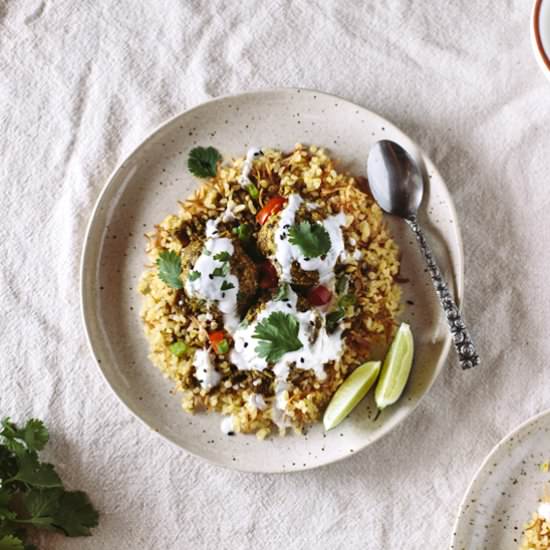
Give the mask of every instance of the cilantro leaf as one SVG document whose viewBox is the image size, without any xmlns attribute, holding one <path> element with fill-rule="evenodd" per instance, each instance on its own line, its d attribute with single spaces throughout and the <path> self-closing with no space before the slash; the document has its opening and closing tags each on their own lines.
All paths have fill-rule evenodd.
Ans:
<svg viewBox="0 0 550 550">
<path fill-rule="evenodd" d="M 58 502 L 63 490 L 59 488 L 54 488 L 52 489 L 33 489 L 26 493 L 23 500 L 26 510 L 33 519 L 43 518 L 45 517 L 49 519 L 49 523 L 51 523 L 51 517 L 56 511 L 58 507 Z"/>
<path fill-rule="evenodd" d="M 192 282 L 193 281 L 198 280 L 196 279 L 200 278 L 200 272 L 196 271 L 190 271 L 188 275 L 188 280 Z"/>
<path fill-rule="evenodd" d="M 327 314 L 326 319 L 326 324 L 327 332 L 330 333 L 334 332 L 339 322 L 344 318 L 345 314 L 344 309 L 340 308 Z"/>
<path fill-rule="evenodd" d="M 13 495 L 5 487 L 0 490 L 0 526 L 3 521 L 15 519 L 17 515 L 14 511 L 11 511 L 8 507 Z M 0 537 L 2 534 L 0 532 Z"/>
<path fill-rule="evenodd" d="M 0 538 L 0 550 L 24 550 L 23 541 L 19 538 L 13 535 L 7 535 Z"/>
<path fill-rule="evenodd" d="M 17 471 L 17 462 L 15 457 L 13 453 L 4 445 L 0 445 L 0 480 L 4 480 L 13 477 Z"/>
<path fill-rule="evenodd" d="M 226 280 L 225 279 L 222 283 L 221 287 L 221 291 L 224 291 L 229 290 L 235 288 L 234 285 Z"/>
<path fill-rule="evenodd" d="M 328 233 L 321 223 L 312 223 L 305 221 L 291 227 L 288 232 L 289 241 L 300 248 L 305 257 L 313 258 L 321 256 L 325 254 L 330 250 L 331 244 L 330 238 Z"/>
<path fill-rule="evenodd" d="M 23 428 L 19 428 L 6 417 L 1 423 L 0 440 L 4 441 L 0 446 L 0 550 L 37 550 L 34 545 L 25 543 L 27 526 L 45 530 L 61 532 L 68 536 L 90 535 L 90 528 L 97 525 L 98 515 L 85 494 L 81 492 L 66 492 L 52 464 L 40 462 L 38 453 L 48 442 L 48 431 L 42 422 L 36 419 L 29 420 Z"/>
<path fill-rule="evenodd" d="M 188 161 L 188 168 L 194 176 L 201 178 L 215 177 L 217 172 L 217 164 L 222 158 L 220 153 L 213 147 L 197 147 L 191 150 Z"/>
<path fill-rule="evenodd" d="M 346 290 L 348 286 L 348 278 L 346 274 L 344 273 L 337 278 L 335 287 L 337 294 L 341 295 L 341 294 L 345 293 Z"/>
<path fill-rule="evenodd" d="M 221 262 L 225 262 L 230 260 L 231 256 L 229 252 L 225 251 L 221 251 L 213 256 L 214 260 L 220 261 Z"/>
<path fill-rule="evenodd" d="M 166 251 L 161 253 L 157 260 L 157 264 L 159 271 L 159 278 L 170 287 L 176 289 L 181 289 L 183 286 L 180 276 L 182 270 L 180 257 L 175 251 Z"/>
<path fill-rule="evenodd" d="M 222 267 L 218 267 L 216 268 L 212 271 L 212 275 L 213 277 L 224 276 L 228 275 L 230 270 L 230 266 L 229 263 L 224 263 Z"/>
<path fill-rule="evenodd" d="M 265 358 L 267 362 L 274 363 L 280 360 L 283 355 L 288 352 L 298 350 L 304 346 L 298 338 L 299 328 L 299 324 L 297 318 L 291 315 L 281 312 L 273 312 L 265 319 L 259 322 L 252 337 L 261 341 L 255 349 L 259 356 Z"/>
<path fill-rule="evenodd" d="M 89 499 L 85 493 L 80 491 L 66 491 L 62 495 L 59 501 L 59 506 L 52 519 L 52 525 L 60 529 L 69 537 L 82 536 L 90 535 L 90 528 L 98 526 L 98 513 L 93 507 Z"/>
<path fill-rule="evenodd" d="M 30 419 L 20 433 L 26 444 L 29 450 L 38 451 L 42 450 L 49 440 L 49 434 L 43 422 L 37 419 Z"/>
<path fill-rule="evenodd" d="M 61 481 L 53 466 L 47 463 L 40 463 L 36 455 L 26 452 L 17 458 L 19 467 L 18 471 L 12 480 L 20 481 L 36 487 L 47 488 L 62 487 Z"/>
</svg>

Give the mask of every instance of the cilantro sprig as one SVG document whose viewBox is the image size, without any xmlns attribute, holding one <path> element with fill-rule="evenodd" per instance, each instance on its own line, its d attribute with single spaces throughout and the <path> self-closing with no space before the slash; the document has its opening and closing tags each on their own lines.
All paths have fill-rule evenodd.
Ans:
<svg viewBox="0 0 550 550">
<path fill-rule="evenodd" d="M 306 258 L 313 258 L 322 256 L 330 250 L 331 245 L 330 236 L 321 223 L 312 223 L 305 221 L 294 225 L 289 229 L 288 234 L 289 242 L 299 247 Z"/>
<path fill-rule="evenodd" d="M 66 491 L 53 465 L 39 461 L 38 452 L 44 448 L 49 438 L 48 430 L 40 420 L 31 419 L 21 428 L 6 418 L 1 422 L 0 441 L 0 550 L 31 550 L 37 547 L 25 543 L 26 535 L 25 528 L 30 527 L 59 532 L 71 537 L 90 535 L 90 529 L 98 525 L 98 514 L 85 493 L 78 491 Z"/>
<path fill-rule="evenodd" d="M 188 168 L 193 175 L 200 178 L 216 177 L 218 163 L 222 158 L 221 154 L 213 147 L 197 147 L 191 150 L 188 160 Z"/>
<path fill-rule="evenodd" d="M 180 277 L 182 270 L 180 257 L 175 251 L 165 251 L 160 254 L 157 262 L 159 278 L 169 286 L 175 289 L 180 289 L 184 287 Z"/>
<path fill-rule="evenodd" d="M 299 329 L 299 324 L 297 318 L 291 315 L 281 312 L 274 312 L 257 324 L 253 337 L 259 340 L 258 346 L 255 349 L 256 353 L 261 357 L 265 358 L 267 362 L 272 363 L 279 361 L 284 354 L 291 351 L 296 351 L 304 346 L 298 337 Z"/>
</svg>

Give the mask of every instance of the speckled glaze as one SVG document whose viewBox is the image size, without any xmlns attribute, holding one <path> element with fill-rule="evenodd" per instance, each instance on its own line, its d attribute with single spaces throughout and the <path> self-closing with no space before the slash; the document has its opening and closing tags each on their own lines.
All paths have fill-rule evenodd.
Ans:
<svg viewBox="0 0 550 550">
<path fill-rule="evenodd" d="M 151 135 L 116 169 L 100 195 L 89 225 L 81 266 L 81 294 L 83 316 L 90 347 L 105 378 L 116 394 L 132 412 L 155 431 L 185 450 L 219 465 L 255 472 L 287 472 L 317 467 L 350 456 L 377 440 L 409 415 L 430 387 L 444 364 L 450 344 L 450 336 L 430 280 L 413 237 L 402 220 L 388 220 L 402 251 L 402 273 L 405 308 L 403 318 L 412 325 L 416 342 L 416 364 L 404 395 L 397 405 L 386 409 L 375 422 L 376 413 L 371 394 L 338 429 L 325 434 L 320 423 L 303 436 L 275 437 L 262 442 L 251 436 L 242 435 L 231 437 L 220 433 L 220 415 L 188 415 L 181 410 L 179 396 L 171 394 L 171 385 L 147 359 L 148 350 L 138 314 L 141 301 L 135 289 L 146 262 L 144 233 L 169 214 L 177 211 L 176 201 L 188 196 L 198 183 L 185 168 L 189 151 L 196 145 L 213 145 L 227 158 L 243 155 L 251 144 L 288 150 L 297 142 L 312 143 L 326 147 L 331 155 L 341 160 L 341 168 L 357 175 L 365 174 L 366 155 L 374 141 L 385 138 L 399 142 L 425 165 L 428 186 L 421 216 L 441 265 L 458 298 L 462 297 L 463 273 L 462 247 L 455 212 L 446 187 L 432 164 L 400 130 L 376 114 L 342 99 L 318 92 L 299 89 L 279 89 L 254 92 L 216 99 L 200 105 L 170 120 Z"/>
<path fill-rule="evenodd" d="M 550 473 L 541 472 L 541 464 L 550 461 L 550 409 L 530 419 L 503 439 L 491 452 L 476 474 L 461 504 L 452 537 L 450 550 L 517 550 L 521 537 L 522 528 L 537 508 L 544 489 L 544 485 L 550 481 Z"/>
</svg>

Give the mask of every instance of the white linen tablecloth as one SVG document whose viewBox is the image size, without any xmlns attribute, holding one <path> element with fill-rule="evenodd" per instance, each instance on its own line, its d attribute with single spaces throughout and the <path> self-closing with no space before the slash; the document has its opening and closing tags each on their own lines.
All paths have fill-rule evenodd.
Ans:
<svg viewBox="0 0 550 550">
<path fill-rule="evenodd" d="M 530 0 L 305 1 L 179 2 L 175 0 L 0 0 L 0 141 L 1 163 L 0 236 L 1 250 L 0 413 L 20 420 L 32 415 L 45 419 L 53 437 L 46 453 L 70 487 L 86 490 L 103 515 L 91 538 L 74 540 L 50 534 L 41 538 L 43 549 L 303 549 L 444 549 L 448 545 L 457 508 L 471 477 L 494 444 L 517 424 L 550 405 L 545 376 L 550 352 L 549 219 L 550 193 L 550 86 L 534 63 L 529 40 Z M 461 373 L 454 357 L 416 412 L 382 441 L 341 463 L 305 473 L 278 476 L 241 474 L 215 467 L 183 453 L 148 430 L 119 403 L 98 372 L 87 349 L 79 315 L 78 268 L 85 226 L 100 190 L 112 168 L 164 119 L 216 95 L 274 86 L 302 86 L 340 95 L 386 116 L 419 142 L 442 172 L 455 199 L 463 230 L 466 258 L 466 310 L 483 359 L 481 369 Z"/>
</svg>

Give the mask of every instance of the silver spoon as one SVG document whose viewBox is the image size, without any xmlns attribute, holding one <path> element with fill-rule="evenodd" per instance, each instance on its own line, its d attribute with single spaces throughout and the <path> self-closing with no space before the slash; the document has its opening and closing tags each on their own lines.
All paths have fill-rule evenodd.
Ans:
<svg viewBox="0 0 550 550">
<path fill-rule="evenodd" d="M 458 308 L 453 299 L 417 219 L 417 213 L 423 197 L 424 181 L 419 167 L 410 155 L 397 143 L 384 139 L 374 144 L 369 153 L 367 164 L 367 173 L 370 189 L 376 201 L 385 212 L 403 218 L 415 234 L 447 319 L 462 368 L 467 369 L 477 366 L 480 361 L 473 342 Z"/>
</svg>

